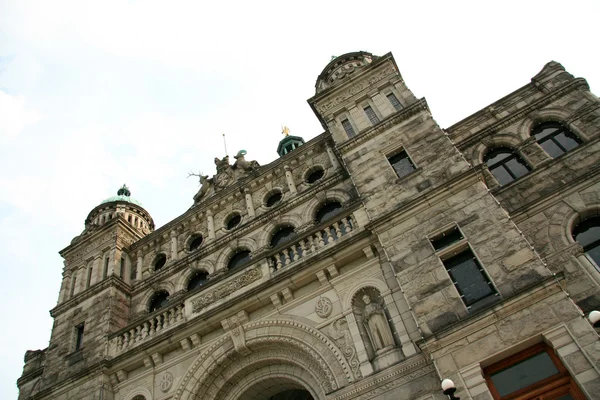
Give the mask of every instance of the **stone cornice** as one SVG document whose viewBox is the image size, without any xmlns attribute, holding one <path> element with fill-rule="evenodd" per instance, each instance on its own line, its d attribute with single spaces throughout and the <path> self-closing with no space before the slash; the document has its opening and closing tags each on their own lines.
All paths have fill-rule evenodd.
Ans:
<svg viewBox="0 0 600 400">
<path fill-rule="evenodd" d="M 341 153 L 345 153 L 355 148 L 366 141 L 389 129 L 396 127 L 399 124 L 424 111 L 429 113 L 430 111 L 425 98 L 421 98 L 421 99 L 396 113 L 389 116 L 381 121 L 377 124 L 361 132 L 352 138 L 338 145 L 337 148 Z"/>
<path fill-rule="evenodd" d="M 582 78 L 576 78 L 571 81 L 538 100 L 519 110 L 480 130 L 474 133 L 466 139 L 455 144 L 460 149 L 466 148 L 476 143 L 486 136 L 496 132 L 514 123 L 519 121 L 532 112 L 539 109 L 577 89 L 590 89 L 586 81 Z M 454 125 L 446 130 L 451 138 L 454 138 L 467 129 L 461 127 L 458 123 Z M 531 89 L 531 83 L 522 89 L 528 88 Z"/>
</svg>

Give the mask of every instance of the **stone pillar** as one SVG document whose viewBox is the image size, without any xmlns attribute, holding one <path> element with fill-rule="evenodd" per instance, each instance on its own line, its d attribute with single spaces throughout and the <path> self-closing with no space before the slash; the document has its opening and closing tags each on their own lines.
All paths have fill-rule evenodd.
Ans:
<svg viewBox="0 0 600 400">
<path fill-rule="evenodd" d="M 351 310 L 348 310 L 345 315 L 349 330 L 355 347 L 357 352 L 357 357 L 360 363 L 360 369 L 363 376 L 364 377 L 371 375 L 374 371 L 372 366 L 368 358 L 368 356 L 357 322 L 355 317 Z"/>
<path fill-rule="evenodd" d="M 333 151 L 329 145 L 327 145 L 326 148 L 327 153 L 330 159 L 330 161 L 332 165 L 333 170 L 338 170 L 340 166 L 336 156 Z"/>
<path fill-rule="evenodd" d="M 171 259 L 173 260 L 177 260 L 178 256 L 178 255 L 177 234 L 175 230 L 174 230 L 170 232 L 171 242 Z"/>
<path fill-rule="evenodd" d="M 93 273 L 90 285 L 91 286 L 98 282 L 102 281 L 102 266 L 101 259 L 102 261 L 102 256 L 101 254 L 97 254 L 92 262 L 93 267 L 92 267 L 94 272 Z"/>
<path fill-rule="evenodd" d="M 136 280 L 142 280 L 143 266 L 143 259 L 142 252 L 143 251 L 139 250 L 137 252 L 137 266 L 136 264 L 137 271 L 136 276 Z"/>
<path fill-rule="evenodd" d="M 293 196 L 297 194 L 297 190 L 293 177 L 291 169 L 289 166 L 285 165 L 284 168 L 287 182 L 290 192 Z"/>
<path fill-rule="evenodd" d="M 208 232 L 209 240 L 215 239 L 214 219 L 212 212 L 209 209 L 206 213 L 207 217 L 208 227 Z"/>
<path fill-rule="evenodd" d="M 416 348 L 409 336 L 398 309 L 393 299 L 391 292 L 389 292 L 383 296 L 386 307 L 390 315 L 391 321 L 395 328 L 399 338 L 403 353 L 405 357 L 409 357 L 417 353 Z"/>
<path fill-rule="evenodd" d="M 366 128 L 370 126 L 370 122 L 368 123 L 365 118 L 364 111 L 360 110 L 356 107 L 354 107 L 348 110 L 354 123 L 358 130 L 356 133 L 358 135 L 359 132 Z"/>
<path fill-rule="evenodd" d="M 68 295 L 71 280 L 71 276 L 70 271 L 69 273 L 64 275 L 59 293 L 59 303 L 63 302 L 63 301 L 67 300 L 67 293 Z"/>
<path fill-rule="evenodd" d="M 252 196 L 249 189 L 245 188 L 244 190 L 245 196 L 246 207 L 248 214 L 251 218 L 255 216 L 255 212 L 253 204 Z"/>
</svg>

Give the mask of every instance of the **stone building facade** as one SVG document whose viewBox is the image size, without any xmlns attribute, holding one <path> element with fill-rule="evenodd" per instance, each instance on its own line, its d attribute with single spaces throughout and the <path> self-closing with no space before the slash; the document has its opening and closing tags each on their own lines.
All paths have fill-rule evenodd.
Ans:
<svg viewBox="0 0 600 400">
<path fill-rule="evenodd" d="M 528 84 L 445 130 L 436 124 L 424 99 L 417 99 L 405 83 L 391 54 L 379 56 L 357 51 L 333 59 L 317 78 L 315 95 L 308 101 L 326 131 L 305 144 L 301 137 L 287 136 L 278 146 L 279 158 L 266 166 L 245 159 L 246 151 L 240 151 L 232 164 L 228 157 L 215 159 L 216 175 L 199 177 L 202 185 L 189 210 L 156 230 L 150 215 L 124 187 L 89 213 L 84 231 L 59 253 L 66 259 L 58 303 L 51 311 L 54 323 L 48 349 L 26 352 L 19 399 L 185 400 L 200 399 L 284 400 L 301 399 L 444 399 L 439 381 L 451 378 L 461 399 L 524 398 L 565 399 L 600 398 L 600 343 L 598 333 L 585 316 L 600 305 L 600 182 L 600 104 L 583 78 L 574 78 L 557 62 L 549 62 Z"/>
</svg>

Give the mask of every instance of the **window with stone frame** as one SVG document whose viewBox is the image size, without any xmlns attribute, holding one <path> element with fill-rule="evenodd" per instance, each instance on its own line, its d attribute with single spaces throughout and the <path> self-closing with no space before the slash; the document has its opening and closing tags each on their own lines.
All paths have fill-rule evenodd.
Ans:
<svg viewBox="0 0 600 400">
<path fill-rule="evenodd" d="M 406 176 L 416 170 L 415 165 L 405 150 L 401 150 L 392 155 L 388 157 L 388 160 L 391 165 L 399 178 Z"/>
<path fill-rule="evenodd" d="M 491 150 L 484 156 L 484 160 L 489 170 L 496 179 L 500 185 L 505 185 L 527 174 L 531 169 L 525 161 L 517 154 L 515 150 L 505 147 L 499 147 Z"/>
<path fill-rule="evenodd" d="M 595 216 L 582 221 L 574 228 L 572 235 L 574 240 L 582 246 L 584 251 L 590 259 L 592 259 L 598 269 L 600 269 L 600 216 Z"/>
<path fill-rule="evenodd" d="M 84 328 L 85 324 L 83 322 L 75 326 L 74 351 L 76 351 L 80 350 L 83 346 L 84 332 Z"/>
<path fill-rule="evenodd" d="M 370 105 L 365 106 L 363 109 L 369 120 L 372 125 L 375 125 L 379 123 L 380 121 L 378 117 L 373 109 Z"/>
<path fill-rule="evenodd" d="M 493 398 L 496 400 L 531 399 L 583 400 L 586 398 L 583 394 L 570 374 L 552 348 L 548 347 L 545 343 L 540 343 L 484 368 L 484 376 Z"/>
<path fill-rule="evenodd" d="M 456 225 L 439 233 L 429 239 L 432 245 L 443 264 L 455 287 L 462 301 L 469 310 L 476 304 L 483 300 L 486 300 L 497 296 L 497 292 L 483 267 L 471 249 L 465 237 L 460 229 Z"/>
<path fill-rule="evenodd" d="M 582 142 L 580 138 L 559 122 L 550 121 L 539 124 L 533 129 L 531 133 L 535 138 L 538 143 L 550 157 L 555 158 L 579 146 Z"/>
<path fill-rule="evenodd" d="M 356 134 L 354 129 L 350 121 L 346 118 L 341 121 L 342 126 L 344 129 L 349 138 L 351 138 L 355 136 Z"/>
<path fill-rule="evenodd" d="M 386 95 L 386 96 L 391 105 L 393 106 L 396 111 L 400 111 L 403 108 L 397 97 L 396 97 L 394 93 L 390 93 Z"/>
</svg>

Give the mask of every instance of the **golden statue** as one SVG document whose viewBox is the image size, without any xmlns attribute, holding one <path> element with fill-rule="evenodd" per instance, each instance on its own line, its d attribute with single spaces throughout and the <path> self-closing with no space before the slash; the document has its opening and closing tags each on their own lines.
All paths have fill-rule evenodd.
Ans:
<svg viewBox="0 0 600 400">
<path fill-rule="evenodd" d="M 282 129 L 282 135 L 283 133 L 286 137 L 289 136 L 290 130 L 287 126 L 284 126 Z"/>
</svg>

